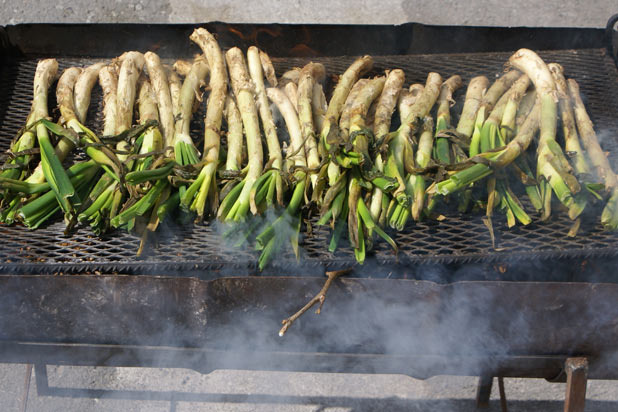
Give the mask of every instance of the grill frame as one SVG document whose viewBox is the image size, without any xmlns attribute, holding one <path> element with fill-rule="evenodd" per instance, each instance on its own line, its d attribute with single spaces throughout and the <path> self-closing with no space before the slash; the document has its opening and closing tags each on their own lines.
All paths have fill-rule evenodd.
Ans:
<svg viewBox="0 0 618 412">
<path fill-rule="evenodd" d="M 313 234 L 302 236 L 300 247 L 303 255 L 299 263 L 288 249 L 264 273 L 274 274 L 284 271 L 298 271 L 318 275 L 325 271 L 355 266 L 355 276 L 371 276 L 375 265 L 393 268 L 402 275 L 402 268 L 420 264 L 436 265 L 513 262 L 529 259 L 547 260 L 572 257 L 581 259 L 614 256 L 618 251 L 618 234 L 603 231 L 598 219 L 599 207 L 593 210 L 575 238 L 566 237 L 571 222 L 564 213 L 554 214 L 550 222 L 508 229 L 501 213 L 493 220 L 500 251 L 493 250 L 490 236 L 482 221 L 482 213 L 462 215 L 453 210 L 446 210 L 447 220 L 440 222 L 429 220 L 408 226 L 404 232 L 391 233 L 401 249 L 396 257 L 384 242 L 377 242 L 365 266 L 356 266 L 353 251 L 343 244 L 335 254 L 327 252 L 330 232 L 328 228 L 315 226 L 317 219 L 313 218 Z M 99 239 L 89 228 L 81 228 L 68 237 L 63 236 L 63 224 L 56 219 L 54 223 L 32 232 L 21 226 L 0 227 L 0 233 L 14 240 L 0 246 L 0 273 L 72 273 L 113 272 L 137 274 L 182 272 L 205 273 L 203 277 L 256 273 L 257 254 L 249 244 L 241 250 L 230 245 L 234 242 L 220 240 L 222 229 L 218 223 L 179 226 L 173 223 L 162 224 L 160 247 L 150 249 L 145 257 L 135 257 L 140 238 L 117 230 Z M 599 48 L 601 44 L 584 41 L 604 32 L 585 29 L 573 43 L 587 48 L 554 50 L 544 37 L 541 43 L 550 49 L 539 52 L 548 61 L 558 61 L 581 83 L 583 95 L 589 96 L 589 109 L 593 120 L 606 135 L 618 134 L 618 96 L 612 94 L 611 84 L 618 83 L 618 72 L 606 48 Z M 408 83 L 423 82 L 427 72 L 436 70 L 446 77 L 456 73 L 461 74 L 465 81 L 476 75 L 498 76 L 511 51 L 486 51 L 489 46 L 483 43 L 475 53 L 450 53 L 452 46 L 448 43 L 433 54 L 419 54 L 418 39 L 430 36 L 415 25 L 391 27 L 394 37 L 406 38 L 401 29 L 408 28 L 411 45 L 402 49 L 415 54 L 375 56 L 374 75 L 394 67 L 404 68 Z M 60 39 L 81 26 L 27 25 L 8 28 L 7 33 L 17 32 L 8 43 L 14 44 L 0 81 L 0 148 L 7 149 L 10 139 L 23 124 L 29 110 L 32 80 L 37 59 L 43 52 L 22 39 L 40 33 L 45 26 Z M 344 29 L 340 27 L 318 26 L 311 28 L 304 26 L 215 26 L 222 47 L 228 47 L 251 36 L 237 33 L 257 33 L 254 40 L 259 43 L 259 33 L 270 34 L 296 30 L 296 34 L 278 34 L 274 39 L 298 38 L 310 44 L 305 47 L 285 45 L 293 52 L 322 53 L 319 40 L 331 32 Z M 324 62 L 329 74 L 342 73 L 354 57 L 321 57 L 272 58 L 279 73 L 312 60 Z M 75 57 L 82 46 L 78 42 L 59 55 L 46 54 L 58 58 L 61 69 L 73 65 L 87 65 L 99 59 Z M 87 124 L 95 130 L 100 130 L 102 107 L 99 90 L 95 88 Z M 185 26 L 146 26 L 155 33 L 176 28 L 176 35 L 166 41 L 175 45 L 186 30 Z M 192 130 L 193 136 L 202 136 L 202 112 L 195 114 Z M 472 28 L 458 41 L 465 43 L 489 28 Z M 452 109 L 455 122 L 461 109 L 465 87 L 456 94 L 457 105 Z M 550 40 L 558 33 L 572 36 L 573 31 L 541 29 Z M 160 43 L 155 47 L 169 54 L 173 48 Z M 505 38 L 503 30 L 495 29 L 492 38 Z M 275 44 L 269 52 L 280 55 L 282 45 Z M 539 40 L 539 34 L 529 35 L 530 29 L 520 29 L 531 39 Z M 184 45 L 176 52 L 182 57 L 191 49 Z M 462 28 L 442 28 L 444 32 L 460 32 Z M 363 27 L 369 33 L 387 28 Z M 92 51 L 114 48 L 106 43 Z M 130 25 L 128 35 L 136 35 L 136 27 Z M 440 33 L 436 27 L 426 27 L 427 32 Z M 346 29 L 351 32 L 362 30 L 357 26 Z M 96 32 L 103 26 L 87 26 Z M 50 105 L 52 113 L 55 106 L 52 95 Z M 616 153 L 612 143 L 604 145 Z M 113 57 L 112 51 L 107 51 L 106 59 Z M 149 46 L 140 45 L 143 52 Z M 23 51 L 20 57 L 15 49 Z"/>
<path fill-rule="evenodd" d="M 584 314 L 597 307 L 613 307 L 618 293 L 615 284 L 597 283 L 613 277 L 605 260 L 583 256 L 551 256 L 543 265 L 542 274 L 530 273 L 530 267 L 520 262 L 518 271 L 533 277 L 538 274 L 544 282 L 512 283 L 504 280 L 523 280 L 518 275 L 511 279 L 496 267 L 504 262 L 469 265 L 416 265 L 415 271 L 395 264 L 389 269 L 405 277 L 422 278 L 426 268 L 440 266 L 444 273 L 432 280 L 448 284 L 402 280 L 340 279 L 326 304 L 325 315 L 335 322 L 350 308 L 348 299 L 337 305 L 336 295 L 362 296 L 382 281 L 386 290 L 399 292 L 393 301 L 401 303 L 405 293 L 419 297 L 419 306 L 429 311 L 453 301 L 452 292 L 433 300 L 428 290 L 465 289 L 472 294 L 486 292 L 490 298 L 479 308 L 470 300 L 461 302 L 464 309 L 486 311 L 501 307 L 505 312 L 529 311 L 531 324 L 539 327 L 545 313 L 558 313 L 552 330 L 554 346 L 549 347 L 542 333 L 513 351 L 491 345 L 478 357 L 454 345 L 438 355 L 419 347 L 401 357 L 376 351 L 365 345 L 342 352 L 335 338 L 330 347 L 299 346 L 296 351 L 285 350 L 278 344 L 262 346 L 250 352 L 237 363 L 229 360 L 243 348 L 233 346 L 222 351 L 211 349 L 197 338 L 227 329 L 185 320 L 176 307 L 181 296 L 203 320 L 222 319 L 231 311 L 261 315 L 259 296 L 291 297 L 287 291 L 294 290 L 295 299 L 282 299 L 264 318 L 273 321 L 286 317 L 322 284 L 323 278 L 299 276 L 288 278 L 249 277 L 203 280 L 230 274 L 211 271 L 187 272 L 186 278 L 153 276 L 158 273 L 176 275 L 188 268 L 182 266 L 151 271 L 140 276 L 97 276 L 81 274 L 54 276 L 0 275 L 0 302 L 6 302 L 1 314 L 0 361 L 87 365 L 136 366 L 185 366 L 207 372 L 213 368 L 304 370 L 343 372 L 404 373 L 421 378 L 440 373 L 555 378 L 561 370 L 564 358 L 573 354 L 592 357 L 590 378 L 617 378 L 618 362 L 603 342 L 615 342 L 618 329 L 612 322 L 606 323 L 601 340 L 595 327 Z M 549 50 L 592 48 L 600 49 L 607 46 L 614 33 L 595 29 L 582 29 L 439 27 L 410 24 L 399 26 L 341 26 L 231 25 L 212 23 L 206 26 L 223 38 L 245 46 L 253 43 L 251 38 L 241 43 L 230 27 L 241 33 L 250 33 L 255 30 L 279 30 L 281 39 L 300 38 L 308 31 L 312 34 L 310 49 L 324 55 L 332 55 L 329 39 L 336 35 L 374 40 L 345 47 L 346 54 L 379 53 L 428 52 L 434 39 L 441 53 L 447 53 L 457 47 L 464 52 L 508 51 L 520 47 Z M 36 24 L 0 28 L 1 57 L 5 62 L 16 56 L 56 55 L 83 56 L 96 49 L 96 39 L 109 38 L 105 53 L 116 54 L 122 49 L 154 49 L 159 42 L 159 52 L 165 57 L 184 41 L 195 25 L 60 25 Z M 119 314 L 112 308 L 119 303 L 126 310 L 146 315 L 154 308 L 154 321 L 164 320 L 190 334 L 189 338 L 166 334 L 149 336 L 136 346 L 126 334 L 113 333 L 102 326 L 101 318 L 113 321 Z M 301 342 L 324 324 L 322 319 L 307 316 L 288 332 L 291 342 Z M 282 40 L 268 45 L 257 43 L 275 57 L 292 48 Z M 89 299 L 98 294 L 101 307 L 95 319 L 83 308 L 90 308 Z M 489 329 L 474 329 L 470 334 L 476 342 L 482 342 L 485 331 L 501 329 L 491 323 Z M 537 291 L 539 298 L 525 302 L 512 297 L 526 291 Z M 556 312 L 556 304 L 542 297 L 559 297 L 562 305 L 572 305 L 570 311 Z M 382 297 L 363 309 L 369 312 L 376 311 L 390 299 Z M 443 326 L 439 319 L 422 330 L 437 334 Z M 269 359 L 266 353 L 283 360 L 270 366 L 255 359 Z M 454 342 L 468 336 L 441 330 Z M 56 45 L 67 39 L 75 40 L 69 49 L 59 49 Z M 479 273 L 491 282 L 460 282 L 465 278 L 478 279 Z M 256 286 L 248 290 L 236 287 L 238 282 L 249 282 Z M 390 49 L 382 45 L 384 39 L 396 40 Z M 52 306 L 38 304 L 45 299 L 57 299 Z M 383 336 L 373 336 L 373 343 L 379 345 Z M 74 324 L 89 325 L 86 329 L 75 330 Z M 582 259 L 595 268 L 590 274 Z M 106 274 L 116 271 L 112 266 L 103 268 Z M 2 266 L 3 274 L 17 269 Z M 82 272 L 82 268 L 72 267 L 70 273 Z M 419 326 L 405 322 L 402 329 Z M 151 298 L 130 298 L 137 293 Z M 139 35 L 146 31 L 151 35 L 147 39 Z M 25 272 L 36 270 L 37 266 L 24 268 Z M 75 301 L 74 296 L 83 297 L 84 301 Z M 132 284 L 120 284 L 129 278 Z M 572 279 L 579 283 L 562 283 Z"/>
</svg>

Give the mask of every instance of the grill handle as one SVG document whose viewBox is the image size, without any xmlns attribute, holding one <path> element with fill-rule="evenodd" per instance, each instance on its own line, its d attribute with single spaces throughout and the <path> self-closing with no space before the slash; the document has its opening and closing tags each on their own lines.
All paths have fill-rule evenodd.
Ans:
<svg viewBox="0 0 618 412">
<path fill-rule="evenodd" d="M 607 47 L 610 54 L 618 67 L 618 14 L 614 14 L 608 21 L 606 28 L 606 35 Z"/>
</svg>

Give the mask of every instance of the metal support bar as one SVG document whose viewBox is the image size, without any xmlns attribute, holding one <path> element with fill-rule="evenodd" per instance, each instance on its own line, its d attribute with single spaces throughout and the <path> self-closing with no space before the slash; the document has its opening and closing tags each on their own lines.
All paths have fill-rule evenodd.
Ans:
<svg viewBox="0 0 618 412">
<path fill-rule="evenodd" d="M 567 377 L 566 394 L 564 409 L 564 412 L 584 412 L 588 370 L 588 359 L 581 357 L 577 358 L 568 358 L 565 363 L 565 369 Z"/>
<path fill-rule="evenodd" d="M 479 377 L 477 388 L 476 399 L 476 405 L 477 409 L 485 409 L 489 408 L 489 401 L 492 389 L 493 380 L 493 376 L 487 376 L 483 375 Z"/>
</svg>

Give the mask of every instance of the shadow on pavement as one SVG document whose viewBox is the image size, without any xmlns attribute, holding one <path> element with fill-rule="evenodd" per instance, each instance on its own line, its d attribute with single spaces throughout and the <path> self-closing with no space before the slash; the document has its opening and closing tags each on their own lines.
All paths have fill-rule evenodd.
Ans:
<svg viewBox="0 0 618 412">
<path fill-rule="evenodd" d="M 176 411 L 178 402 L 205 403 L 281 404 L 318 406 L 317 411 L 322 411 L 332 407 L 346 408 L 351 412 L 366 412 L 380 410 L 384 410 L 392 412 L 414 411 L 419 412 L 429 411 L 454 412 L 478 412 L 473 399 L 449 399 L 439 400 L 388 398 L 377 399 L 373 398 L 324 396 L 298 396 L 259 394 L 245 395 L 241 394 L 200 393 L 173 391 L 155 391 L 88 389 L 51 387 L 44 384 L 37 384 L 37 392 L 39 396 L 74 398 L 87 398 L 114 399 L 142 401 L 170 401 L 170 411 Z M 529 412 L 547 412 L 563 410 L 563 401 L 527 401 L 517 400 L 508 402 L 508 407 L 510 412 L 524 411 Z M 612 410 L 618 410 L 618 402 L 589 400 L 586 404 L 586 412 L 606 412 Z M 499 400 L 492 400 L 489 409 L 483 410 L 488 412 L 500 411 Z"/>
</svg>

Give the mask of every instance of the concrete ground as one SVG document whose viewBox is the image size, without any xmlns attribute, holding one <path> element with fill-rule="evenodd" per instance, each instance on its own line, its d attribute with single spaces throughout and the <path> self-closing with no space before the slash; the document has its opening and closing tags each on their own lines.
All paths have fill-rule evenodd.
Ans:
<svg viewBox="0 0 618 412">
<path fill-rule="evenodd" d="M 477 377 L 440 376 L 422 381 L 399 375 L 368 375 L 227 371 L 216 371 L 207 375 L 183 369 L 105 368 L 48 366 L 50 392 L 38 394 L 34 378 L 27 384 L 28 365 L 0 364 L 0 411 L 19 411 L 258 411 L 474 411 L 474 397 Z M 113 0 L 90 2 L 84 0 L 22 1 L 0 0 L 0 25 L 35 22 L 195 22 L 217 20 L 231 22 L 345 23 L 390 24 L 412 21 L 431 24 L 525 26 L 603 27 L 610 16 L 618 11 L 616 0 L 598 0 L 593 5 L 577 1 L 547 0 L 541 3 L 530 0 L 522 0 L 512 3 L 494 0 L 472 2 L 427 0 L 412 2 L 388 0 L 351 2 L 326 0 L 302 1 L 264 0 L 258 2 L 212 0 L 207 2 L 192 0 L 149 0 L 129 1 Z M 509 411 L 562 411 L 565 385 L 533 379 L 505 379 Z M 592 381 L 588 383 L 587 412 L 618 410 L 618 383 L 607 381 Z M 490 411 L 500 411 L 496 384 L 494 386 Z"/>
</svg>

